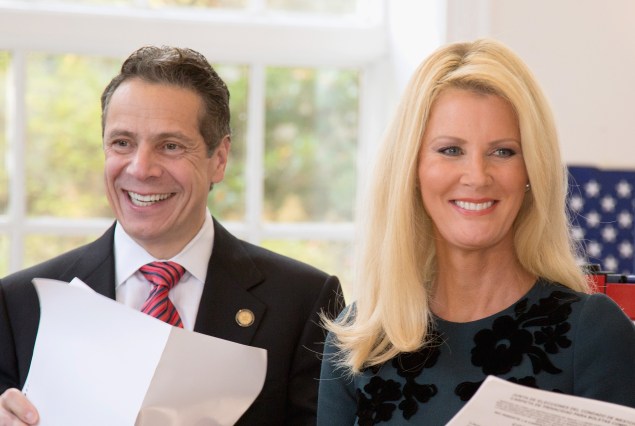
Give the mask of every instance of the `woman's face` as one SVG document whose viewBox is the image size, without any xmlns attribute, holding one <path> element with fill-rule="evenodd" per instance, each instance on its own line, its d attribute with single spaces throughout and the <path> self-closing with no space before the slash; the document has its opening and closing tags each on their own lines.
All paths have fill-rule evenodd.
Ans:
<svg viewBox="0 0 635 426">
<path fill-rule="evenodd" d="M 496 95 L 487 95 L 460 89 L 446 89 L 434 102 L 424 135 L 419 159 L 418 174 L 423 204 L 433 223 L 438 249 L 480 250 L 503 245 L 513 246 L 512 225 L 522 205 L 528 178 L 522 153 L 519 127 L 515 113 L 507 101 Z"/>
</svg>

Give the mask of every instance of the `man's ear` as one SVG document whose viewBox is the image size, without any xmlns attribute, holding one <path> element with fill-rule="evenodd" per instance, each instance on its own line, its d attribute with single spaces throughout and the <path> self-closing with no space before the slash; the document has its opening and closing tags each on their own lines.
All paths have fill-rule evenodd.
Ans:
<svg viewBox="0 0 635 426">
<path fill-rule="evenodd" d="M 226 135 L 221 141 L 216 149 L 210 158 L 209 167 L 210 184 L 212 185 L 220 182 L 223 180 L 227 164 L 231 146 L 231 135 Z"/>
</svg>

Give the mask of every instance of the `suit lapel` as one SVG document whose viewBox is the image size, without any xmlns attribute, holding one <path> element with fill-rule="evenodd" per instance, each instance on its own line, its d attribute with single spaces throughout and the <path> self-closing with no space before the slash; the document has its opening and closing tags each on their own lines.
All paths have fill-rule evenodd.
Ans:
<svg viewBox="0 0 635 426">
<path fill-rule="evenodd" d="M 70 282 L 75 277 L 80 279 L 98 293 L 115 300 L 115 273 L 114 250 L 114 233 L 115 225 L 113 224 L 101 237 L 89 244 L 83 247 L 83 253 L 64 271 L 60 277 L 61 280 Z"/>
<path fill-rule="evenodd" d="M 43 264 L 49 269 L 41 269 L 44 275 L 36 274 L 45 278 L 52 278 L 67 282 L 76 277 L 82 280 L 100 294 L 115 299 L 113 242 L 114 238 L 114 225 L 98 239 L 88 244 L 54 258 Z M 29 370 L 34 348 L 34 342 L 40 318 L 39 305 L 34 303 L 38 297 L 34 286 L 19 284 L 23 290 L 17 294 L 16 304 L 28 307 L 24 309 L 17 309 L 14 316 L 20 325 L 21 333 L 16 336 L 16 351 L 25 362 L 20 362 L 19 366 L 21 386 L 23 385 Z M 28 308 L 30 305 L 37 308 L 35 312 Z M 30 268 L 23 273 L 32 273 Z M 29 283 L 33 276 L 28 276 Z M 27 315 L 26 319 L 21 317 Z"/>
<path fill-rule="evenodd" d="M 208 267 L 206 280 L 201 299 L 194 330 L 198 332 L 244 344 L 250 344 L 266 310 L 265 304 L 251 294 L 249 290 L 263 281 L 264 276 L 254 263 L 240 241 L 214 220 L 215 234 L 213 251 Z M 254 323 L 248 326 L 241 326 L 236 319 L 236 314 L 242 310 L 248 310 L 252 312 L 254 317 Z"/>
</svg>

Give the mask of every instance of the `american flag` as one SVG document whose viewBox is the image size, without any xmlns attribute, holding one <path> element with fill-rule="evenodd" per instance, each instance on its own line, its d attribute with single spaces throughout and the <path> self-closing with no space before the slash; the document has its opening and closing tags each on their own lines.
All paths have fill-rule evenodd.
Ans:
<svg viewBox="0 0 635 426">
<path fill-rule="evenodd" d="M 585 250 L 584 257 L 580 261 L 585 263 L 600 264 L 602 270 L 619 274 L 635 274 L 634 250 L 635 246 L 635 170 L 606 170 L 590 167 L 568 166 L 569 174 L 568 206 L 572 217 L 574 238 L 580 240 Z"/>
</svg>

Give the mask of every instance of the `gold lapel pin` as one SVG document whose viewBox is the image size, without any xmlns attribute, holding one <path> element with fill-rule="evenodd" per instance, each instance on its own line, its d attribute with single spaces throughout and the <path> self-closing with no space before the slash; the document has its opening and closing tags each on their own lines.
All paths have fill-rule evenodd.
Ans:
<svg viewBox="0 0 635 426">
<path fill-rule="evenodd" d="M 248 327 L 252 325 L 254 323 L 255 317 L 254 313 L 250 310 L 248 309 L 240 309 L 236 314 L 235 319 L 238 325 L 242 327 Z"/>
</svg>

